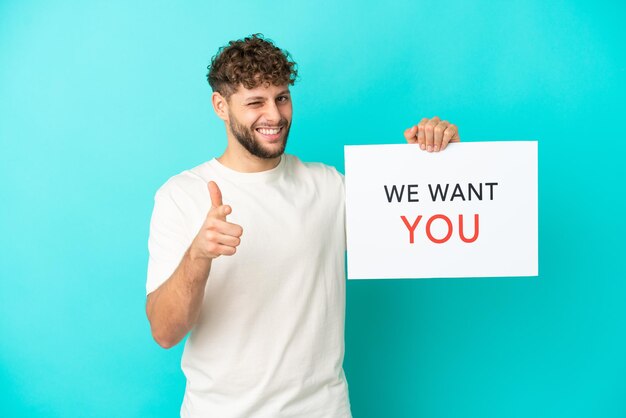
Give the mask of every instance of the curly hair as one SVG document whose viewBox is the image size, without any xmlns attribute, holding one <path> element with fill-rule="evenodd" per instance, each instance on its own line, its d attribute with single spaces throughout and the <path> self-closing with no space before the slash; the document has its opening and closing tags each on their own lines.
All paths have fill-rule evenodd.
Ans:
<svg viewBox="0 0 626 418">
<path fill-rule="evenodd" d="M 249 89 L 264 85 L 275 85 L 294 84 L 297 78 L 297 65 L 292 59 L 289 53 L 275 46 L 271 40 L 267 39 L 261 34 L 254 34 L 241 40 L 231 41 L 227 45 L 220 48 L 217 53 L 211 60 L 211 64 L 207 67 L 208 71 L 207 78 L 212 90 L 218 92 L 227 99 L 234 93 L 240 84 Z"/>
</svg>

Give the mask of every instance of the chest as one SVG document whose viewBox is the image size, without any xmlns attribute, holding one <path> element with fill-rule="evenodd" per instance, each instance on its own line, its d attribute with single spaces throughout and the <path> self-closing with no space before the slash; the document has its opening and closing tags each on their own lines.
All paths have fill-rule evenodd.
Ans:
<svg viewBox="0 0 626 418">
<path fill-rule="evenodd" d="M 294 262 L 305 256 L 320 258 L 330 243 L 335 247 L 344 248 L 344 196 L 340 189 L 327 187 L 323 184 L 312 180 L 306 179 L 297 181 L 284 181 L 271 184 L 237 184 L 226 182 L 220 184 L 224 203 L 232 206 L 232 213 L 228 216 L 227 221 L 240 225 L 244 231 L 237 252 L 240 257 L 251 263 L 270 260 L 276 263 L 284 264 Z M 191 221 L 188 227 L 191 238 L 196 234 L 204 221 L 210 207 L 210 200 L 207 196 L 197 200 L 193 206 L 193 213 L 188 217 Z"/>
</svg>

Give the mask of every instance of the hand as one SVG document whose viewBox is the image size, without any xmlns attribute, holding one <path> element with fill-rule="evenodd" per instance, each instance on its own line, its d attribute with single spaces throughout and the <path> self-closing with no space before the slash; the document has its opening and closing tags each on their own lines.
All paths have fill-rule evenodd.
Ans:
<svg viewBox="0 0 626 418">
<path fill-rule="evenodd" d="M 421 149 L 430 152 L 437 152 L 446 148 L 448 143 L 453 142 L 460 142 L 460 139 L 457 126 L 442 120 L 436 116 L 431 119 L 423 118 L 420 123 L 404 131 L 404 135 L 408 143 L 418 143 Z"/>
<path fill-rule="evenodd" d="M 240 240 L 243 230 L 241 226 L 226 221 L 226 216 L 232 212 L 231 206 L 223 204 L 221 191 L 215 182 L 211 181 L 207 184 L 211 200 L 211 207 L 202 226 L 193 241 L 190 248 L 190 254 L 192 258 L 198 258 L 213 259 L 223 255 L 233 255 L 236 251 L 236 247 L 240 244 Z"/>
</svg>

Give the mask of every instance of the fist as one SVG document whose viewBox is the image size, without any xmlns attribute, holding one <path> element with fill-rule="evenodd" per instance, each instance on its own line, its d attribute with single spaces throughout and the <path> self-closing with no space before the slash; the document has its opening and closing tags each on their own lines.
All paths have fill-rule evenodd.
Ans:
<svg viewBox="0 0 626 418">
<path fill-rule="evenodd" d="M 431 119 L 423 118 L 419 124 L 405 130 L 404 135 L 408 143 L 417 143 L 421 149 L 430 152 L 437 152 L 446 148 L 449 142 L 460 142 L 460 139 L 457 126 L 443 120 L 436 116 Z"/>
<path fill-rule="evenodd" d="M 223 255 L 234 255 L 237 247 L 240 243 L 240 238 L 243 232 L 242 227 L 233 223 L 227 222 L 226 218 L 232 211 L 231 206 L 223 204 L 221 191 L 216 183 L 212 181 L 208 183 L 208 189 L 211 201 L 211 207 L 208 212 L 205 220 L 198 233 L 192 242 L 190 251 L 192 258 L 198 258 L 213 259 Z"/>
</svg>

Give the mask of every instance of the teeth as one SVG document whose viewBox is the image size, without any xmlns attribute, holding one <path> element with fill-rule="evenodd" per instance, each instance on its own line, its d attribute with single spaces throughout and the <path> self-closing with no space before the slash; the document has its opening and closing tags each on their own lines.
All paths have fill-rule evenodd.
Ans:
<svg viewBox="0 0 626 418">
<path fill-rule="evenodd" d="M 259 128 L 256 130 L 263 134 L 268 135 L 273 135 L 277 134 L 280 130 L 280 128 Z"/>
</svg>

